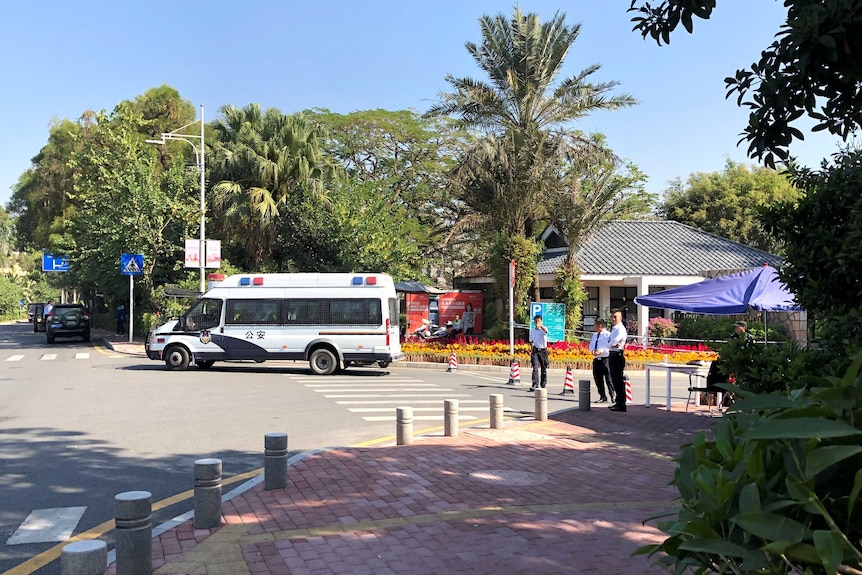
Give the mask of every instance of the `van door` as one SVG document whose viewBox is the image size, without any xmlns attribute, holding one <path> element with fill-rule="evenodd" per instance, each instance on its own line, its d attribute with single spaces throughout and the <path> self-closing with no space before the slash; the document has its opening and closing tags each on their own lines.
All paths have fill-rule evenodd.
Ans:
<svg viewBox="0 0 862 575">
<path fill-rule="evenodd" d="M 276 359 L 272 355 L 280 352 L 283 342 L 283 329 L 281 325 L 282 306 L 280 298 L 242 298 L 240 299 L 227 299 L 225 305 L 225 313 L 223 347 L 226 353 L 226 359 Z"/>
</svg>

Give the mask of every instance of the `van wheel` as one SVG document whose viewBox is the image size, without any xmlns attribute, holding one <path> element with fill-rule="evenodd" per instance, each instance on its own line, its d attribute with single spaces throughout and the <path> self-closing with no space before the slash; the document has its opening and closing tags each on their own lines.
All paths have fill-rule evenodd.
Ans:
<svg viewBox="0 0 862 575">
<path fill-rule="evenodd" d="M 385 361 L 379 361 L 378 364 L 379 367 L 384 369 L 387 368 L 390 364 L 389 362 Z"/>
<path fill-rule="evenodd" d="M 216 360 L 196 360 L 195 365 L 200 369 L 207 369 L 211 368 L 214 364 Z"/>
<path fill-rule="evenodd" d="M 313 351 L 309 359 L 311 370 L 318 375 L 330 375 L 334 373 L 338 365 L 338 363 L 334 353 L 328 349 L 324 348 L 320 348 Z"/>
<path fill-rule="evenodd" d="M 177 370 L 181 371 L 187 369 L 190 361 L 190 357 L 188 351 L 182 346 L 174 345 L 176 346 L 169 347 L 164 356 L 165 362 L 168 370 Z"/>
</svg>

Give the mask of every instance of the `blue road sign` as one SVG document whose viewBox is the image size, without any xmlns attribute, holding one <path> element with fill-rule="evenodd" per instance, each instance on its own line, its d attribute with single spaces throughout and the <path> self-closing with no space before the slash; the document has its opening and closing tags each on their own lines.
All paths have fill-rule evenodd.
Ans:
<svg viewBox="0 0 862 575">
<path fill-rule="evenodd" d="M 533 318 L 537 315 L 542 315 L 543 325 L 548 328 L 548 341 L 551 342 L 565 341 L 565 305 L 560 303 L 531 302 L 530 307 L 530 321 L 531 327 L 534 327 Z"/>
<path fill-rule="evenodd" d="M 143 254 L 121 254 L 120 273 L 122 275 L 130 276 L 143 275 Z"/>
<path fill-rule="evenodd" d="M 54 256 L 53 254 L 43 253 L 42 266 L 43 271 L 48 272 L 69 272 L 69 260 L 68 256 Z"/>
</svg>

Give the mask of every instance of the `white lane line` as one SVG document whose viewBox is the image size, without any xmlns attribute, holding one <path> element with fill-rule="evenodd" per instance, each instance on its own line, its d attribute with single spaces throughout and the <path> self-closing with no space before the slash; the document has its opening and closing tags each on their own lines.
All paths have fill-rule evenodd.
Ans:
<svg viewBox="0 0 862 575">
<path fill-rule="evenodd" d="M 385 384 L 408 383 L 427 383 L 422 380 L 411 378 L 398 379 L 388 378 L 358 378 L 336 379 L 324 378 L 302 379 L 295 379 L 296 382 L 310 386 L 313 385 L 338 385 L 342 384 L 359 385 L 374 385 Z"/>
<path fill-rule="evenodd" d="M 439 385 L 438 384 L 415 381 L 397 381 L 359 382 L 353 381 L 351 382 L 338 382 L 326 383 L 304 384 L 305 387 L 312 388 L 335 386 L 335 387 L 348 386 L 409 386 L 413 387 L 418 386 L 422 386 L 426 387 Z"/>
<path fill-rule="evenodd" d="M 341 405 L 381 404 L 392 404 L 391 400 L 349 400 L 347 401 L 337 401 L 334 403 Z M 438 404 L 442 405 L 442 402 L 438 399 L 433 400 L 417 400 L 411 401 L 411 404 Z M 489 400 L 459 400 L 459 405 L 462 405 L 470 403 L 482 404 L 487 405 Z"/>
<path fill-rule="evenodd" d="M 397 407 L 395 406 L 387 408 L 348 408 L 348 411 L 355 413 L 363 413 L 386 412 L 391 411 Z M 441 407 L 413 407 L 413 412 L 441 412 L 443 408 Z M 489 407 L 459 407 L 459 412 L 474 411 L 489 412 Z"/>
<path fill-rule="evenodd" d="M 6 542 L 7 545 L 50 542 L 61 542 L 69 539 L 87 507 L 67 507 L 65 508 L 52 508 L 33 511 Z"/>
<path fill-rule="evenodd" d="M 41 358 L 42 361 L 48 361 L 55 360 L 57 356 L 57 354 L 44 354 Z"/>
<path fill-rule="evenodd" d="M 365 416 L 363 419 L 370 422 L 395 422 L 397 418 L 396 414 L 391 416 Z M 441 416 L 414 416 L 413 421 L 443 421 L 445 417 Z M 459 416 L 458 420 L 474 420 L 478 418 L 472 416 Z"/>
<path fill-rule="evenodd" d="M 422 398 L 435 397 L 432 395 L 427 393 L 423 394 L 371 394 L 367 395 L 363 394 L 337 395 L 325 395 L 324 398 L 337 399 L 353 399 L 366 397 L 369 398 L 404 398 L 413 397 Z M 451 399 L 459 397 L 471 397 L 470 394 L 457 394 L 447 393 L 439 395 L 439 399 Z"/>
<path fill-rule="evenodd" d="M 76 353 L 75 355 L 75 359 L 78 360 L 88 359 L 90 354 L 85 352 L 83 353 Z"/>
<path fill-rule="evenodd" d="M 486 375 L 467 372 L 463 372 L 462 374 L 473 378 L 496 382 L 499 383 L 504 384 L 508 382 L 508 376 L 502 378 L 500 377 Z M 523 380 L 523 376 L 521 379 Z"/>
<path fill-rule="evenodd" d="M 19 361 L 25 357 L 24 355 L 13 355 L 8 358 L 4 361 L 10 362 L 14 362 Z"/>
<path fill-rule="evenodd" d="M 319 393 L 352 392 L 358 393 L 373 392 L 407 391 L 412 391 L 416 392 L 423 391 L 451 391 L 451 389 L 445 388 L 440 388 L 435 386 L 430 388 L 410 386 L 397 386 L 399 387 L 387 388 L 333 388 L 315 389 L 313 390 Z"/>
</svg>

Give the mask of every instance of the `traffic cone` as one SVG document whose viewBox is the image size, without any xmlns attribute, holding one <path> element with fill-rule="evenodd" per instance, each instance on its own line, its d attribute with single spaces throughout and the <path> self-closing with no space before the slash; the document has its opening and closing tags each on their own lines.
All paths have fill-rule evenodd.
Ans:
<svg viewBox="0 0 862 575">
<path fill-rule="evenodd" d="M 564 388 L 560 395 L 566 395 L 568 392 L 574 395 L 573 376 L 572 370 L 571 366 L 567 366 L 564 384 Z"/>
<path fill-rule="evenodd" d="M 507 383 L 511 385 L 521 385 L 520 376 L 519 363 L 517 359 L 513 359 L 510 365 L 510 375 L 509 379 Z"/>
<path fill-rule="evenodd" d="M 448 367 L 446 371 L 449 372 L 457 371 L 457 361 L 456 354 L 453 349 L 450 354 Z"/>
<path fill-rule="evenodd" d="M 631 383 L 627 375 L 624 375 L 624 379 L 626 399 L 626 405 L 634 404 L 632 388 Z"/>
</svg>

